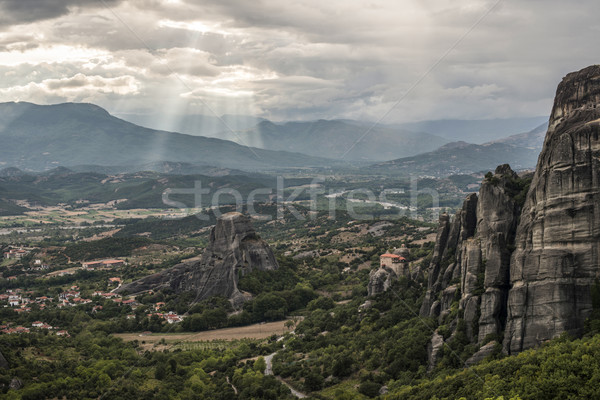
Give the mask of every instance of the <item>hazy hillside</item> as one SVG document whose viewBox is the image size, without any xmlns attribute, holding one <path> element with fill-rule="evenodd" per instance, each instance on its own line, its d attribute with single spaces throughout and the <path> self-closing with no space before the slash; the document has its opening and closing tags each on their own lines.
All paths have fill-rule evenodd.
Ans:
<svg viewBox="0 0 600 400">
<path fill-rule="evenodd" d="M 454 174 L 467 174 L 487 170 L 493 170 L 498 164 L 507 163 L 516 170 L 534 168 L 544 140 L 547 124 L 544 124 L 529 132 L 508 137 L 498 141 L 480 145 L 463 142 L 451 142 L 434 151 L 411 157 L 402 158 L 370 166 L 370 170 L 407 175 L 414 174 L 422 176 L 431 176 L 442 177 Z"/>
<path fill-rule="evenodd" d="M 497 143 L 503 143 L 521 147 L 523 147 L 541 150 L 546 134 L 548 127 L 548 123 L 546 122 L 533 130 L 529 132 L 513 135 L 506 138 L 501 139 L 494 141 Z"/>
<path fill-rule="evenodd" d="M 142 171 L 146 171 L 155 172 L 163 174 L 180 175 L 196 175 L 215 176 L 242 175 L 255 174 L 255 172 L 244 171 L 236 169 L 181 162 L 164 161 L 156 162 L 138 165 L 105 166 L 91 165 L 80 165 L 69 167 L 69 169 L 75 172 L 95 172 L 109 175 L 131 173 Z M 0 175 L 4 170 L 0 170 Z"/>
<path fill-rule="evenodd" d="M 439 120 L 423 121 L 403 124 L 399 126 L 408 130 L 428 132 L 444 138 L 449 141 L 462 141 L 476 144 L 480 144 L 501 139 L 514 134 L 518 134 L 522 132 L 528 132 L 535 127 L 547 122 L 548 116 L 541 116 L 539 117 L 515 118 L 480 120 Z"/>
<path fill-rule="evenodd" d="M 398 128 L 392 128 L 380 125 L 374 127 L 370 124 L 346 120 L 319 120 L 310 122 L 289 122 L 282 124 L 278 124 L 268 121 L 262 121 L 250 130 L 233 133 L 222 132 L 223 138 L 256 147 L 272 150 L 283 150 L 308 154 L 312 156 L 328 158 L 363 161 L 382 161 L 405 156 L 409 156 L 433 150 L 449 141 L 427 133 L 418 133 Z"/>
<path fill-rule="evenodd" d="M 24 169 L 43 170 L 58 166 L 93 165 L 111 166 L 138 165 L 163 161 L 183 162 L 231 168 L 250 169 L 327 165 L 331 161 L 288 152 L 276 152 L 258 149 L 250 149 L 232 142 L 211 138 L 200 137 L 143 128 L 112 116 L 103 109 L 94 105 L 69 103 L 47 106 L 13 102 L 0 104 L 0 140 L 2 144 L 2 154 L 0 160 L 2 166 L 14 166 Z"/>
<path fill-rule="evenodd" d="M 215 137 L 224 138 L 220 136 L 220 132 L 231 130 L 237 131 L 250 129 L 265 119 L 250 116 L 240 115 L 227 115 L 217 116 L 193 114 L 172 116 L 167 118 L 159 112 L 152 114 L 123 114 L 115 113 L 116 116 L 137 125 L 149 128 L 182 133 L 196 136 Z"/>
</svg>

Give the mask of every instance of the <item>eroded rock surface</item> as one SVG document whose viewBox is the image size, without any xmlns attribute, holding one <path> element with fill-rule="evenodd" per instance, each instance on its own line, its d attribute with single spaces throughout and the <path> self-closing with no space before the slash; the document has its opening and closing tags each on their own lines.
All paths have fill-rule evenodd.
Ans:
<svg viewBox="0 0 600 400">
<path fill-rule="evenodd" d="M 118 292 L 137 293 L 149 290 L 156 290 L 168 287 L 176 292 L 192 291 L 196 293 L 195 302 L 214 296 L 223 296 L 229 298 L 235 307 L 239 307 L 248 296 L 240 291 L 237 286 L 238 278 L 254 270 L 273 270 L 278 268 L 278 264 L 271 250 L 265 241 L 260 238 L 252 226 L 250 218 L 240 213 L 228 213 L 221 217 L 211 231 L 209 244 L 202 256 L 200 261 L 179 264 L 167 270 L 146 277 L 119 288 Z"/>
<path fill-rule="evenodd" d="M 581 335 L 584 322 L 591 312 L 590 287 L 599 275 L 600 223 L 600 66 L 594 66 L 567 75 L 559 85 L 545 141 L 518 228 L 510 272 L 511 289 L 508 298 L 508 322 L 504 343 L 505 351 L 513 353 L 535 346 L 564 332 Z"/>
<path fill-rule="evenodd" d="M 486 175 L 478 195 L 471 194 L 453 219 L 445 215 L 441 216 L 434 252 L 428 272 L 428 287 L 420 315 L 438 318 L 439 323 L 454 330 L 461 328 L 472 343 L 482 344 L 494 340 L 503 341 L 503 351 L 511 355 L 567 332 L 577 336 L 582 333 L 585 320 L 591 313 L 591 287 L 600 275 L 599 261 L 600 245 L 600 66 L 592 66 L 578 72 L 567 75 L 559 85 L 544 145 L 529 187 L 527 177 L 515 174 L 508 165 L 499 166 L 493 174 Z M 474 363 L 490 352 L 492 345 L 487 345 L 469 361 Z"/>
</svg>

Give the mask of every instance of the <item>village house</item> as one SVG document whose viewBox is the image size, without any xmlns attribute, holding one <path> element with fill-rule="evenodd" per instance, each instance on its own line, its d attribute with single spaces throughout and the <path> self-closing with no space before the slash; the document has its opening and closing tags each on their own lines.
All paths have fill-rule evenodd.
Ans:
<svg viewBox="0 0 600 400">
<path fill-rule="evenodd" d="M 2 329 L 2 331 L 0 332 L 7 334 L 15 334 L 26 333 L 30 332 L 30 329 L 22 326 L 18 326 L 14 328 L 8 328 Z"/>
<path fill-rule="evenodd" d="M 9 251 L 5 252 L 4 253 L 4 258 L 9 259 L 20 259 L 22 258 L 30 252 L 21 248 L 17 248 L 19 249 L 10 249 Z"/>
<path fill-rule="evenodd" d="M 163 315 L 163 317 L 169 324 L 178 323 L 183 321 L 183 317 L 176 314 L 177 313 L 170 312 L 168 313 Z"/>
<path fill-rule="evenodd" d="M 77 297 L 72 299 L 72 302 L 76 304 L 88 304 L 92 302 L 92 300 L 88 299 L 81 298 Z"/>
<path fill-rule="evenodd" d="M 125 300 L 121 303 L 124 305 L 128 305 L 134 310 L 137 308 L 138 304 L 135 299 L 127 299 L 129 300 Z"/>
<path fill-rule="evenodd" d="M 8 301 L 10 306 L 19 306 L 21 303 L 21 296 L 19 295 L 9 295 Z"/>
<path fill-rule="evenodd" d="M 76 290 L 71 290 L 59 294 L 59 299 L 62 300 L 67 300 L 72 297 L 73 298 L 81 297 L 80 296 L 80 292 Z"/>
<path fill-rule="evenodd" d="M 32 323 L 32 327 L 43 329 L 48 329 L 46 330 L 54 329 L 51 325 L 44 323 L 40 321 L 35 321 L 37 322 Z"/>
</svg>

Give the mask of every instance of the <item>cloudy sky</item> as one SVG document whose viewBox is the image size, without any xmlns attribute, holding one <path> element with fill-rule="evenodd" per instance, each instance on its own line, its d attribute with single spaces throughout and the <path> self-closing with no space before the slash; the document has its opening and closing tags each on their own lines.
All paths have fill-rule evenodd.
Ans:
<svg viewBox="0 0 600 400">
<path fill-rule="evenodd" d="M 502 117 L 548 115 L 557 83 L 566 73 L 600 62 L 600 3 L 596 0 L 561 1 L 553 0 L 366 0 L 362 1 L 330 0 L 0 0 L 0 101 L 28 101 L 45 104 L 69 101 L 95 103 L 114 113 L 158 113 L 168 115 L 191 113 L 250 114 L 277 120 L 300 120 L 350 118 L 390 123 L 426 119 L 456 118 L 479 119 Z"/>
</svg>

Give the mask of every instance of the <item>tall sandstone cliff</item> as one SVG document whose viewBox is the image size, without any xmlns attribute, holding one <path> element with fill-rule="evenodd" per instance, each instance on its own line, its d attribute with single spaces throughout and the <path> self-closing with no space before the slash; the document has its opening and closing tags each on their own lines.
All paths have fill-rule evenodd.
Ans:
<svg viewBox="0 0 600 400">
<path fill-rule="evenodd" d="M 494 174 L 488 174 L 482 183 L 479 195 L 470 194 L 452 221 L 446 214 L 441 216 L 434 252 L 428 272 L 428 287 L 421 311 L 422 316 L 437 317 L 441 324 L 449 325 L 455 332 L 460 325 L 472 343 L 483 344 L 493 338 L 502 341 L 506 353 L 516 353 L 535 346 L 564 332 L 581 335 L 585 319 L 591 314 L 591 287 L 600 275 L 600 66 L 594 66 L 567 75 L 559 85 L 543 149 L 530 185 L 528 177 L 519 177 L 506 165 L 498 167 Z M 437 343 L 432 350 L 433 354 L 440 346 L 440 335 L 434 335 Z"/>
<path fill-rule="evenodd" d="M 169 288 L 177 293 L 189 291 L 196 293 L 195 302 L 214 296 L 228 297 L 235 307 L 239 307 L 249 295 L 240 291 L 237 286 L 239 277 L 244 275 L 254 270 L 273 270 L 278 268 L 277 262 L 271 250 L 265 241 L 260 238 L 252 226 L 250 218 L 240 213 L 233 212 L 226 214 L 219 218 L 215 227 L 211 231 L 209 244 L 199 261 L 179 264 L 169 269 L 143 278 L 121 287 L 118 291 L 132 294 L 150 290 Z"/>
</svg>

